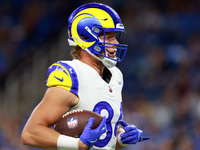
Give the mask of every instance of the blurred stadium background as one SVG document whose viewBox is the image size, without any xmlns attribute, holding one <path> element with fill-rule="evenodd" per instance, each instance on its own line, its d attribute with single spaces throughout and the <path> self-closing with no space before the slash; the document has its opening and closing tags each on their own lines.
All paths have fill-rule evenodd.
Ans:
<svg viewBox="0 0 200 150">
<path fill-rule="evenodd" d="M 200 52 L 200 0 L 96 0 L 96 2 L 101 2 L 110 5 L 119 13 L 127 31 L 124 37 L 123 41 L 129 45 L 128 52 L 124 61 L 117 65 L 123 72 L 125 84 L 123 92 L 123 102 L 124 119 L 128 122 L 134 124 L 143 130 L 145 135 L 151 137 L 151 140 L 127 147 L 125 150 L 200 150 Z M 73 10 L 82 4 L 94 1 L 88 0 L 83 1 L 73 0 L 1 0 L 0 3 L 0 150 L 32 150 L 33 148 L 22 146 L 20 142 L 20 137 L 21 131 L 27 119 L 35 106 L 39 103 L 45 91 L 46 72 L 49 65 L 56 61 L 63 59 L 72 59 L 69 55 L 70 49 L 67 42 L 67 21 L 68 17 Z"/>
</svg>

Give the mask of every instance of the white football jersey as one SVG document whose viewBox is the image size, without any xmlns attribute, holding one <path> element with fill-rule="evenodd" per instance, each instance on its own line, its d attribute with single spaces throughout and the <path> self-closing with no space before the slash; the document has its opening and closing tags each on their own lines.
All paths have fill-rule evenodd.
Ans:
<svg viewBox="0 0 200 150">
<path fill-rule="evenodd" d="M 110 73 L 111 77 L 109 82 L 107 82 L 103 79 L 99 75 L 95 69 L 84 63 L 76 59 L 70 61 L 60 61 L 56 63 L 49 67 L 47 74 L 47 79 L 46 84 L 47 88 L 53 86 L 58 86 L 72 92 L 77 95 L 80 99 L 79 104 L 75 107 L 71 108 L 69 111 L 77 110 L 81 110 L 81 109 L 93 111 L 107 118 L 106 124 L 107 132 L 103 134 L 100 138 L 91 149 L 94 150 L 104 149 L 105 150 L 114 150 L 116 146 L 116 138 L 118 126 L 118 120 L 122 119 L 122 95 L 123 79 L 121 71 L 116 67 L 109 68 Z"/>
</svg>

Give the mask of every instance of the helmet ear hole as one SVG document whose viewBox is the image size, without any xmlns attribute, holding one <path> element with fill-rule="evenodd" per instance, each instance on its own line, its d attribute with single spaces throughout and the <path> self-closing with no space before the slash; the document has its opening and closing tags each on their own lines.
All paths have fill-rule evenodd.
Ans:
<svg viewBox="0 0 200 150">
<path fill-rule="evenodd" d="M 83 34 L 80 34 L 81 38 L 84 40 L 90 39 L 89 38 L 89 37 Z"/>
</svg>

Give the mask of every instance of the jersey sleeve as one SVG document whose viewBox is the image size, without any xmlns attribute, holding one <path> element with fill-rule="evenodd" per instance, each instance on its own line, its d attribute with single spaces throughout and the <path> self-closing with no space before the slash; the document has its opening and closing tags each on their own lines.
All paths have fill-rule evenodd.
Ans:
<svg viewBox="0 0 200 150">
<path fill-rule="evenodd" d="M 71 66 L 66 63 L 60 61 L 58 62 L 53 64 L 48 68 L 47 75 L 47 79 L 45 83 L 46 84 L 46 88 L 52 87 L 53 86 L 60 87 L 69 91 L 77 95 L 78 95 L 78 80 L 77 75 L 75 71 Z"/>
</svg>

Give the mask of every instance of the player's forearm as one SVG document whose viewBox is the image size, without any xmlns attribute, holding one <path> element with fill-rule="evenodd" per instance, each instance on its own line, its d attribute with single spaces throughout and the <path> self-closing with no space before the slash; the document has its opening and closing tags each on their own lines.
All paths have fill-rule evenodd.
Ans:
<svg viewBox="0 0 200 150">
<path fill-rule="evenodd" d="M 34 147 L 45 149 L 53 150 L 51 149 L 57 149 L 57 144 L 58 138 L 60 134 L 57 132 L 49 128 L 42 126 L 41 126 L 37 128 L 27 129 L 26 127 L 22 133 L 22 144 L 27 145 Z M 89 147 L 86 145 L 80 140 L 78 140 L 78 146 L 79 150 L 87 150 Z M 65 145 L 68 145 L 69 140 L 65 140 Z"/>
<path fill-rule="evenodd" d="M 59 135 L 59 133 L 47 127 L 40 125 L 39 125 L 32 127 L 28 127 L 23 130 L 21 137 L 22 144 L 31 146 L 39 148 L 47 149 L 48 148 L 57 148 L 57 139 Z"/>
</svg>

